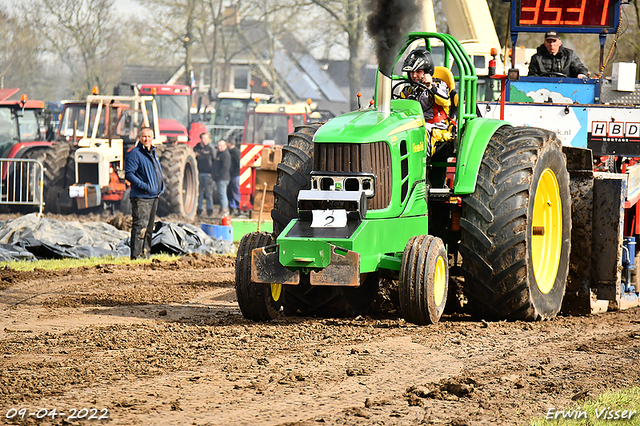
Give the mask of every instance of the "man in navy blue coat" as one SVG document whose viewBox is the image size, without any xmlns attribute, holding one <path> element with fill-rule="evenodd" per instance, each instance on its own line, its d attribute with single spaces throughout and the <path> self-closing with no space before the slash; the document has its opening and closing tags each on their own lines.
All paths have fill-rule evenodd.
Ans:
<svg viewBox="0 0 640 426">
<path fill-rule="evenodd" d="M 161 166 L 155 148 L 152 144 L 153 138 L 153 130 L 147 126 L 140 129 L 137 145 L 127 154 L 125 167 L 126 179 L 131 183 L 130 196 L 133 216 L 130 245 L 132 260 L 144 257 L 149 257 L 151 250 L 151 243 L 159 196 L 163 193 L 165 188 Z"/>
</svg>

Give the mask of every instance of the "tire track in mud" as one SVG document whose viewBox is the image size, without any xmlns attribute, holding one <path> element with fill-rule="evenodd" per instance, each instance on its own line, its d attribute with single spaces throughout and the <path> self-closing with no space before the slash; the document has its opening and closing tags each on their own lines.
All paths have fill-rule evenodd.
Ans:
<svg viewBox="0 0 640 426">
<path fill-rule="evenodd" d="M 54 400 L 47 398 L 39 402 L 39 406 L 59 405 L 74 406 L 85 404 L 88 399 L 100 406 L 116 406 L 109 416 L 118 424 L 186 425 L 196 424 L 219 425 L 276 425 L 306 418 L 329 416 L 341 411 L 364 406 L 367 399 L 378 405 L 389 405 L 403 395 L 407 383 L 435 382 L 460 372 L 463 364 L 460 360 L 441 354 L 415 343 L 408 336 L 390 338 L 377 342 L 349 345 L 349 350 L 339 346 L 307 353 L 302 364 L 295 354 L 283 354 L 259 361 L 265 368 L 250 377 L 234 378 L 214 365 L 191 371 L 182 371 L 153 378 L 117 383 L 111 386 L 69 392 Z M 423 416 L 422 410 L 417 406 L 410 416 L 419 421 Z"/>
<path fill-rule="evenodd" d="M 0 292 L 5 304 L 0 306 L 0 392 L 11 404 L 34 408 L 108 408 L 112 424 L 285 425 L 339 424 L 352 426 L 421 424 L 516 425 L 533 416 L 543 416 L 549 406 L 571 406 L 576 395 L 596 396 L 605 390 L 628 387 L 640 382 L 640 309 L 580 317 L 560 317 L 544 322 L 474 322 L 467 316 L 448 316 L 433 326 L 415 326 L 390 313 L 384 318 L 369 316 L 352 319 L 280 318 L 268 323 L 252 323 L 241 317 L 233 287 L 233 260 L 215 257 L 140 266 L 76 269 L 68 275 L 48 275 L 40 272 L 14 277 Z M 53 295 L 32 298 L 7 310 L 9 298 L 25 297 L 47 291 Z M 468 393 L 458 393 L 449 390 L 468 384 Z M 51 424 L 64 424 L 59 418 Z"/>
</svg>

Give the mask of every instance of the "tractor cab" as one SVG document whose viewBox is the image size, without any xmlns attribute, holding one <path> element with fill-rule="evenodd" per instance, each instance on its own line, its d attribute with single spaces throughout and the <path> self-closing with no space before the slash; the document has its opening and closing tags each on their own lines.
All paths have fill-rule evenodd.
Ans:
<svg viewBox="0 0 640 426">
<path fill-rule="evenodd" d="M 39 100 L 28 100 L 25 94 L 20 101 L 0 100 L 0 158 L 6 158 L 15 153 L 15 149 L 20 149 L 24 145 L 41 145 L 46 136 L 44 129 L 44 103 Z M 6 89 L 15 93 L 20 89 Z"/>
<path fill-rule="evenodd" d="M 421 83 L 412 81 L 408 73 L 402 71 L 405 60 L 411 52 L 423 50 L 430 52 L 430 56 L 433 60 L 433 69 L 432 76 L 436 82 L 440 80 L 448 86 L 450 104 L 444 111 L 446 117 L 442 117 L 448 124 L 448 132 L 434 134 L 431 141 L 432 146 L 426 146 L 430 142 L 425 140 L 424 148 L 429 159 L 436 151 L 445 153 L 441 158 L 446 160 L 446 154 L 452 155 L 456 152 L 460 137 L 460 131 L 468 120 L 476 118 L 475 106 L 477 79 L 474 64 L 459 43 L 455 42 L 452 37 L 445 34 L 429 33 L 410 33 L 389 74 L 385 76 L 385 71 L 381 66 L 376 89 L 376 104 L 378 109 L 383 111 L 388 108 L 392 111 L 408 107 L 412 109 L 420 108 L 415 100 L 407 99 L 407 92 L 421 92 L 429 89 Z M 386 91 L 390 91 L 390 100 L 386 99 Z M 448 149 L 441 150 L 442 146 Z M 385 82 L 390 78 L 390 83 Z"/>
<path fill-rule="evenodd" d="M 242 144 L 250 144 L 277 145 L 281 146 L 286 145 L 288 134 L 292 133 L 296 127 L 305 124 L 311 111 L 307 104 L 279 104 L 266 103 L 256 105 L 255 108 L 248 111 L 243 134 Z"/>
<path fill-rule="evenodd" d="M 57 131 L 56 139 L 60 141 L 72 142 L 74 145 L 85 136 L 85 124 L 87 111 L 89 114 L 89 118 L 88 122 L 89 128 L 87 135 L 93 134 L 93 130 L 96 120 L 99 103 L 94 101 L 88 108 L 86 101 L 63 101 L 60 122 Z M 131 109 L 130 103 L 122 102 L 114 102 L 107 108 L 100 108 L 100 116 L 97 122 L 97 137 L 107 138 L 107 128 L 104 123 L 107 122 L 112 122 L 112 124 L 121 119 L 123 112 Z M 114 133 L 121 133 L 118 129 Z"/>
</svg>

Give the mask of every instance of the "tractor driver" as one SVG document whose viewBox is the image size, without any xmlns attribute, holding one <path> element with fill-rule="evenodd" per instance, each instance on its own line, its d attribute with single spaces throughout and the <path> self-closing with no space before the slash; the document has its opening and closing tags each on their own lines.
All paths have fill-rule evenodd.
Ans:
<svg viewBox="0 0 640 426">
<path fill-rule="evenodd" d="M 531 76 L 562 76 L 585 79 L 589 73 L 587 68 L 574 51 L 563 46 L 559 34 L 555 31 L 548 31 L 545 35 L 545 42 L 537 48 L 537 53 L 532 56 L 530 61 L 528 75 Z"/>
<path fill-rule="evenodd" d="M 454 122 L 449 116 L 449 112 L 451 104 L 450 90 L 446 82 L 433 77 L 434 67 L 431 53 L 422 49 L 416 49 L 409 53 L 403 64 L 402 71 L 407 73 L 411 80 L 422 84 L 408 86 L 401 92 L 400 97 L 417 100 L 421 105 L 425 120 L 427 147 L 427 157 L 430 158 L 436 151 L 436 146 L 444 146 L 444 142 L 451 141 L 453 137 L 452 129 Z"/>
</svg>

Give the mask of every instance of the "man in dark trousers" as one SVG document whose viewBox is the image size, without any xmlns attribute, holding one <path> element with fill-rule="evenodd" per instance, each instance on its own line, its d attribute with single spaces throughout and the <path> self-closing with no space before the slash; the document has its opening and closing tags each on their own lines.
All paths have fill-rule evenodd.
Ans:
<svg viewBox="0 0 640 426">
<path fill-rule="evenodd" d="M 197 158 L 199 177 L 199 197 L 197 210 L 197 214 L 201 215 L 206 203 L 206 211 L 209 216 L 213 216 L 213 194 L 214 190 L 213 169 L 213 165 L 215 157 L 215 152 L 213 147 L 210 143 L 210 136 L 207 132 L 200 134 L 201 142 L 196 145 L 194 149 Z"/>
<path fill-rule="evenodd" d="M 240 181 L 240 166 L 241 154 L 240 150 L 236 145 L 235 139 L 231 138 L 228 143 L 228 149 L 231 158 L 230 175 L 230 180 L 227 192 L 230 210 L 233 215 L 240 215 L 240 191 L 239 187 Z"/>
<path fill-rule="evenodd" d="M 528 74 L 530 76 L 564 76 L 572 78 L 587 78 L 588 73 L 588 69 L 581 61 L 574 51 L 563 46 L 559 34 L 555 31 L 548 31 L 545 35 L 545 40 L 543 44 L 537 48 L 537 53 L 531 57 Z"/>
<path fill-rule="evenodd" d="M 214 162 L 213 171 L 214 180 L 215 180 L 218 191 L 218 195 L 220 206 L 220 216 L 224 216 L 229 214 L 229 207 L 227 195 L 227 188 L 229 184 L 230 178 L 231 157 L 227 149 L 227 142 L 221 139 L 218 143 L 218 152 Z"/>
<path fill-rule="evenodd" d="M 152 129 L 148 127 L 142 127 L 138 136 L 138 144 L 127 154 L 125 168 L 126 179 L 131 183 L 130 196 L 133 216 L 130 245 L 132 260 L 144 257 L 149 257 L 151 250 L 151 243 L 159 196 L 163 193 L 165 188 L 161 166 L 155 148 L 152 144 L 154 134 Z"/>
</svg>

